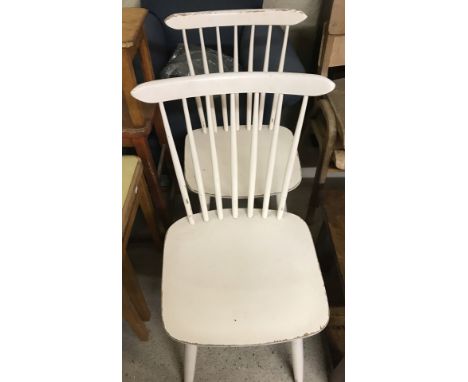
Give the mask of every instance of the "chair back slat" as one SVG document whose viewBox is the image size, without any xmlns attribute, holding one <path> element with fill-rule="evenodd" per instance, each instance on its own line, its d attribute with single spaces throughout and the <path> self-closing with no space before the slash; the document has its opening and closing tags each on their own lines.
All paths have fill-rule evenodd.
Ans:
<svg viewBox="0 0 468 382">
<path fill-rule="evenodd" d="M 209 120 L 211 119 L 215 133 L 217 130 L 217 124 L 215 108 L 214 100 L 212 96 L 210 96 L 210 103 L 206 98 L 207 117 Z M 205 75 L 210 73 L 208 65 L 205 43 L 204 41 L 203 28 L 199 28 L 199 34 L 202 56 L 203 66 Z"/>
<path fill-rule="evenodd" d="M 230 128 L 231 148 L 231 175 L 232 213 L 234 218 L 238 218 L 238 165 L 237 142 L 237 124 L 236 101 L 236 94 L 230 94 L 230 108 L 231 124 Z"/>
<path fill-rule="evenodd" d="M 253 72 L 254 46 L 255 24 L 251 26 L 249 46 L 248 61 L 248 72 Z M 246 122 L 247 130 L 251 130 L 252 118 L 252 93 L 248 93 L 247 95 L 246 116 Z"/>
<path fill-rule="evenodd" d="M 277 216 L 278 219 L 281 219 L 284 213 L 285 206 L 293 168 L 294 161 L 297 154 L 297 150 L 303 124 L 304 120 L 305 113 L 308 101 L 308 97 L 304 95 L 300 111 L 290 151 L 285 174 L 283 182 L 282 190 L 278 207 Z"/>
<path fill-rule="evenodd" d="M 236 73 L 221 73 L 156 80 L 141 84 L 134 88 L 131 93 L 138 100 L 149 103 L 159 103 L 164 127 L 183 201 L 189 221 L 193 224 L 194 218 L 182 169 L 164 106 L 165 102 L 182 100 L 183 111 L 187 128 L 189 151 L 191 155 L 201 208 L 202 216 L 205 221 L 209 220 L 205 196 L 206 179 L 213 179 L 217 217 L 223 220 L 223 209 L 220 176 L 229 176 L 229 168 L 231 173 L 232 216 L 238 217 L 239 179 L 248 178 L 247 216 L 254 216 L 254 199 L 258 194 L 257 167 L 260 160 L 259 153 L 259 127 L 260 123 L 259 108 L 261 94 L 278 94 L 278 117 L 275 121 L 274 129 L 271 133 L 270 150 L 267 164 L 263 200 L 262 216 L 267 218 L 269 210 L 269 202 L 274 174 L 282 166 L 275 165 L 279 157 L 278 153 L 281 112 L 284 94 L 298 95 L 303 97 L 295 131 L 289 151 L 278 205 L 277 218 L 281 219 L 284 213 L 286 200 L 291 180 L 294 163 L 297 159 L 297 150 L 308 101 L 308 97 L 325 95 L 334 89 L 334 83 L 325 77 L 311 74 L 263 72 L 240 72 Z M 231 160 L 230 165 L 223 161 L 223 168 L 219 165 L 214 128 L 212 118 L 208 119 L 208 132 L 212 177 L 204 178 L 207 168 L 202 168 L 196 147 L 199 142 L 191 124 L 187 98 L 204 97 L 209 109 L 212 96 L 229 95 L 230 117 L 230 133 L 227 137 L 230 141 L 230 153 L 222 152 Z M 253 118 L 251 132 L 237 130 L 236 95 L 253 93 Z M 240 165 L 238 136 L 248 133 L 251 142 L 250 159 L 246 167 Z M 209 159 L 205 164 L 210 166 Z M 240 175 L 241 171 L 249 172 Z M 223 150 L 229 150 L 229 145 Z"/>
<path fill-rule="evenodd" d="M 278 112 L 278 117 L 275 122 L 269 156 L 266 182 L 263 202 L 262 213 L 262 217 L 265 218 L 268 216 L 270 198 L 274 171 L 276 160 L 277 145 L 278 139 L 279 128 L 281 116 L 281 106 Z M 279 94 L 279 105 L 282 105 L 283 101 L 283 94 Z"/>
<path fill-rule="evenodd" d="M 278 68 L 278 72 L 283 72 L 284 68 L 285 56 L 287 47 L 287 43 L 289 32 L 289 26 L 285 27 L 283 42 L 281 51 L 279 64 Z M 269 128 L 272 129 L 274 125 L 275 118 L 278 111 L 278 96 L 276 93 L 274 96 L 272 109 L 271 110 L 271 115 L 270 119 Z"/>
<path fill-rule="evenodd" d="M 234 43 L 233 41 L 234 49 L 233 59 L 234 63 L 234 72 L 239 72 L 239 64 L 238 43 L 238 29 L 237 25 L 234 25 Z M 235 96 L 235 109 L 236 125 L 238 131 L 240 128 L 240 117 L 239 113 L 240 99 L 238 92 Z"/>
<path fill-rule="evenodd" d="M 224 73 L 221 42 L 219 27 L 217 25 L 216 30 L 217 51 L 218 65 L 219 71 L 220 73 Z M 223 125 L 226 132 L 228 129 L 228 121 L 227 108 L 226 95 L 223 94 L 221 97 L 222 107 L 222 109 Z"/>
<path fill-rule="evenodd" d="M 212 165 L 213 177 L 215 192 L 215 197 L 217 213 L 219 219 L 222 220 L 223 218 L 223 212 L 221 190 L 221 186 L 219 168 L 217 152 L 215 140 L 215 133 L 212 119 L 209 119 L 208 124 L 208 130 L 210 150 L 211 159 Z M 208 110 L 211 110 L 211 96 L 206 96 L 206 101 Z"/>
<path fill-rule="evenodd" d="M 257 166 L 258 150 L 258 137 L 259 125 L 258 121 L 259 99 L 259 93 L 254 93 L 254 106 L 253 127 L 251 137 L 251 148 L 250 167 L 249 182 L 248 205 L 248 217 L 253 217 L 254 198 L 256 181 Z"/>
<path fill-rule="evenodd" d="M 188 219 L 190 224 L 194 224 L 194 219 L 187 188 L 184 176 L 172 134 L 163 102 L 160 102 L 159 105 L 164 128 L 167 136 L 167 141 L 173 161 L 174 168 L 179 187 Z"/>
<path fill-rule="evenodd" d="M 187 99 L 183 98 L 182 101 L 184 116 L 186 124 L 188 139 L 189 137 L 189 144 L 191 152 L 191 157 L 193 162 L 195 177 L 197 185 L 200 204 L 204 221 L 208 221 L 209 219 L 207 207 L 206 198 L 199 160 L 197 149 L 193 134 L 191 121 L 187 103 Z"/>
<path fill-rule="evenodd" d="M 202 27 L 212 27 L 256 25 L 295 25 L 305 20 L 307 17 L 302 11 L 291 9 L 242 9 L 240 10 L 226 10 L 214 11 L 192 12 L 172 14 L 165 19 L 165 23 L 170 27 L 177 30 L 186 29 L 194 29 Z"/>
<path fill-rule="evenodd" d="M 187 59 L 190 75 L 194 77 L 195 73 L 188 44 L 188 42 L 185 29 L 183 30 L 182 31 L 183 41 L 185 52 Z M 205 118 L 203 108 L 202 102 L 200 97 L 196 97 L 196 102 L 197 110 L 202 128 L 203 133 L 207 133 L 207 127 Z"/>
<path fill-rule="evenodd" d="M 268 28 L 266 45 L 265 52 L 263 69 L 263 73 L 268 71 L 269 63 L 270 49 L 271 43 L 272 25 L 269 25 Z M 259 113 L 259 122 L 260 120 L 259 130 L 261 130 L 263 126 L 264 109 L 266 96 L 264 92 L 263 94 L 262 92 L 260 100 Z"/>
</svg>

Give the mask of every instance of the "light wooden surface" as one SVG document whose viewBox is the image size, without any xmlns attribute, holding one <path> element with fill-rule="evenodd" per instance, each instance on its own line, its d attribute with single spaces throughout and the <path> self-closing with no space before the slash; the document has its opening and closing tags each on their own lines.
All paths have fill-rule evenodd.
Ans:
<svg viewBox="0 0 468 382">
<path fill-rule="evenodd" d="M 292 9 L 244 9 L 242 10 L 226 10 L 216 11 L 194 12 L 172 14 L 165 19 L 165 24 L 174 29 L 189 29 L 213 27 L 256 25 L 294 25 L 299 23 L 306 19 L 307 15 L 303 11 Z"/>
<path fill-rule="evenodd" d="M 248 218 L 245 210 L 240 210 L 238 219 L 232 218 L 230 210 L 224 210 L 224 220 L 216 219 L 216 211 L 210 211 L 210 220 L 204 223 L 201 214 L 194 215 L 195 224 L 191 224 L 184 218 L 173 224 L 168 231 L 165 244 L 162 283 L 162 313 L 165 328 L 172 337 L 182 342 L 201 345 L 253 345 L 288 341 L 317 334 L 325 327 L 328 321 L 328 302 L 314 247 L 308 226 L 298 216 L 288 213 L 279 221 L 273 212 L 265 220 L 261 215 L 261 210 L 254 210 L 253 218 Z"/>
<path fill-rule="evenodd" d="M 138 39 L 141 32 L 144 21 L 147 14 L 149 10 L 142 8 L 122 8 L 122 48 L 128 48 L 132 47 L 138 43 Z"/>
<path fill-rule="evenodd" d="M 328 28 L 328 33 L 334 35 L 345 35 L 345 0 L 333 0 L 332 8 L 329 21 Z"/>
<path fill-rule="evenodd" d="M 136 99 L 148 103 L 155 103 L 171 101 L 186 98 L 235 93 L 254 93 L 254 92 L 308 96 L 313 97 L 327 94 L 335 88 L 335 83 L 327 78 L 319 75 L 303 73 L 252 72 L 224 73 L 206 74 L 188 77 L 171 78 L 146 82 L 138 85 L 130 92 Z"/>
</svg>

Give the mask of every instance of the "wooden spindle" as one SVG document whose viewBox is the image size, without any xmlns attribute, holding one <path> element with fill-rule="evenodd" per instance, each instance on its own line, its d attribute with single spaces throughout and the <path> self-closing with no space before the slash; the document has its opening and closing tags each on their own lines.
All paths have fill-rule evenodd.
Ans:
<svg viewBox="0 0 468 382">
<path fill-rule="evenodd" d="M 304 120 L 305 113 L 308 101 L 308 96 L 304 96 L 303 99 L 295 131 L 290 151 L 283 183 L 277 214 L 277 218 L 280 219 L 282 218 L 285 208 L 286 200 L 290 183 L 294 162 L 297 155 L 297 150 L 303 124 Z"/>
<path fill-rule="evenodd" d="M 283 72 L 287 46 L 287 42 L 289 33 L 289 26 L 286 26 L 284 31 L 284 35 L 282 47 L 278 69 L 278 72 Z M 272 129 L 274 124 L 275 117 L 278 110 L 278 97 L 275 93 L 273 101 L 270 121 L 269 126 L 270 129 Z"/>
<path fill-rule="evenodd" d="M 270 198 L 271 194 L 272 183 L 275 165 L 276 159 L 279 128 L 281 116 L 281 107 L 278 112 L 278 117 L 275 122 L 269 156 L 267 174 L 263 203 L 262 213 L 262 217 L 265 218 L 268 216 Z M 282 104 L 283 100 L 283 94 L 279 94 L 279 103 Z"/>
<path fill-rule="evenodd" d="M 250 40 L 249 46 L 248 63 L 248 72 L 252 72 L 253 70 L 254 47 L 254 43 L 255 25 L 251 25 Z M 247 96 L 246 120 L 247 131 L 251 129 L 252 119 L 252 93 L 248 93 Z"/>
<path fill-rule="evenodd" d="M 199 27 L 199 35 L 202 54 L 202 58 L 204 71 L 205 74 L 210 74 L 209 70 L 206 52 L 206 49 L 204 41 L 203 33 L 203 29 Z M 207 114 L 208 118 L 212 120 L 215 133 L 217 130 L 217 123 L 215 109 L 215 105 L 214 100 L 212 96 L 209 96 L 210 100 L 209 104 L 207 101 Z"/>
<path fill-rule="evenodd" d="M 239 67 L 238 48 L 238 29 L 236 24 L 234 27 L 234 72 L 239 72 Z M 236 102 L 235 109 L 237 131 L 238 130 L 240 129 L 240 122 L 239 109 L 240 103 L 239 94 L 236 94 L 235 97 Z"/>
<path fill-rule="evenodd" d="M 254 98 L 254 107 L 252 135 L 251 145 L 250 166 L 249 184 L 248 203 L 248 217 L 253 217 L 253 211 L 255 191 L 256 177 L 257 168 L 258 146 L 258 124 L 259 98 L 259 93 L 255 93 Z"/>
<path fill-rule="evenodd" d="M 236 107 L 235 100 L 235 94 L 230 94 L 230 105 L 231 127 L 230 133 L 231 137 L 231 169 L 232 201 L 232 213 L 234 218 L 238 218 L 238 164 L 237 141 L 236 114 L 235 111 Z"/>
<path fill-rule="evenodd" d="M 160 102 L 159 105 L 164 128 L 166 133 L 167 141 L 170 151 L 176 176 L 178 182 L 187 216 L 190 224 L 195 224 L 194 220 L 191 206 L 188 193 L 187 187 L 177 151 L 173 138 L 172 134 L 163 102 Z"/>
<path fill-rule="evenodd" d="M 221 186 L 219 169 L 217 153 L 213 124 L 211 119 L 209 119 L 208 124 L 208 129 L 210 148 L 213 176 L 215 192 L 215 197 L 218 217 L 221 221 L 223 218 L 223 212 L 221 190 Z M 211 100 L 209 96 L 206 96 L 206 102 L 210 109 L 211 108 L 210 104 Z"/>
<path fill-rule="evenodd" d="M 268 72 L 271 41 L 272 25 L 268 25 L 268 30 L 266 46 L 264 59 L 263 72 Z M 266 93 L 262 93 L 260 98 L 259 121 L 260 125 L 259 126 L 259 130 L 261 130 L 263 126 L 264 111 L 264 107 L 265 103 Z"/>
<path fill-rule="evenodd" d="M 199 199 L 202 212 L 203 220 L 208 221 L 209 219 L 206 199 L 200 165 L 196 145 L 193 134 L 189 111 L 187 105 L 187 101 L 184 97 L 182 100 L 183 110 L 184 114 L 191 153 L 194 169 L 195 177 L 197 185 Z"/>
<path fill-rule="evenodd" d="M 194 77 L 195 73 L 188 44 L 188 42 L 185 29 L 183 29 L 182 32 L 184 46 L 188 64 L 190 75 Z M 202 102 L 200 97 L 196 97 L 196 104 L 199 117 L 203 132 L 207 134 L 207 128 Z"/>
<path fill-rule="evenodd" d="M 219 73 L 224 73 L 222 54 L 222 50 L 221 43 L 219 27 L 216 27 L 217 50 L 218 63 Z M 228 130 L 228 126 L 227 105 L 226 96 L 224 93 L 222 96 L 221 94 L 222 109 L 222 113 L 224 129 L 226 131 Z"/>
</svg>

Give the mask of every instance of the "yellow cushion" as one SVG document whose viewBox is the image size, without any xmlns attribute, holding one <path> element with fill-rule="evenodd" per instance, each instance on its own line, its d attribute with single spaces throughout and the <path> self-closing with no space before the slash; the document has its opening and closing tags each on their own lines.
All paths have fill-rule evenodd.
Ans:
<svg viewBox="0 0 468 382">
<path fill-rule="evenodd" d="M 122 207 L 123 207 L 127 198 L 132 182 L 137 167 L 141 161 L 137 156 L 123 156 L 122 159 Z"/>
</svg>

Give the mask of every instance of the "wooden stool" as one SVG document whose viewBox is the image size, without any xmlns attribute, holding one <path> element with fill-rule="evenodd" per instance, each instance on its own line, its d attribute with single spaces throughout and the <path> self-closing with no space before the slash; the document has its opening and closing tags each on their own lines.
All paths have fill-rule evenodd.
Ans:
<svg viewBox="0 0 468 382">
<path fill-rule="evenodd" d="M 123 276 L 123 316 L 137 336 L 144 341 L 148 339 L 148 332 L 143 322 L 149 320 L 150 316 L 150 312 L 147 305 L 131 263 L 127 255 L 126 249 L 128 241 L 138 208 L 140 206 L 151 233 L 153 239 L 158 249 L 162 249 L 162 239 L 157 228 L 155 212 L 151 202 L 148 190 L 143 175 L 143 167 L 140 159 L 135 156 L 124 156 L 122 162 L 122 254 L 123 268 L 122 272 Z"/>
<path fill-rule="evenodd" d="M 135 147 L 137 154 L 143 162 L 144 172 L 151 194 L 154 205 L 158 210 L 164 226 L 167 227 L 169 220 L 169 216 L 166 202 L 158 181 L 157 169 L 148 142 L 148 137 L 153 125 L 161 144 L 165 143 L 165 136 L 163 132 L 159 112 L 155 112 L 154 105 L 144 105 L 132 97 L 130 92 L 137 84 L 133 63 L 133 59 L 138 52 L 141 59 L 141 65 L 145 81 L 153 80 L 154 76 L 148 44 L 143 29 L 144 20 L 148 11 L 141 8 L 123 8 L 122 13 L 122 76 L 124 108 L 123 123 L 123 147 Z"/>
</svg>

